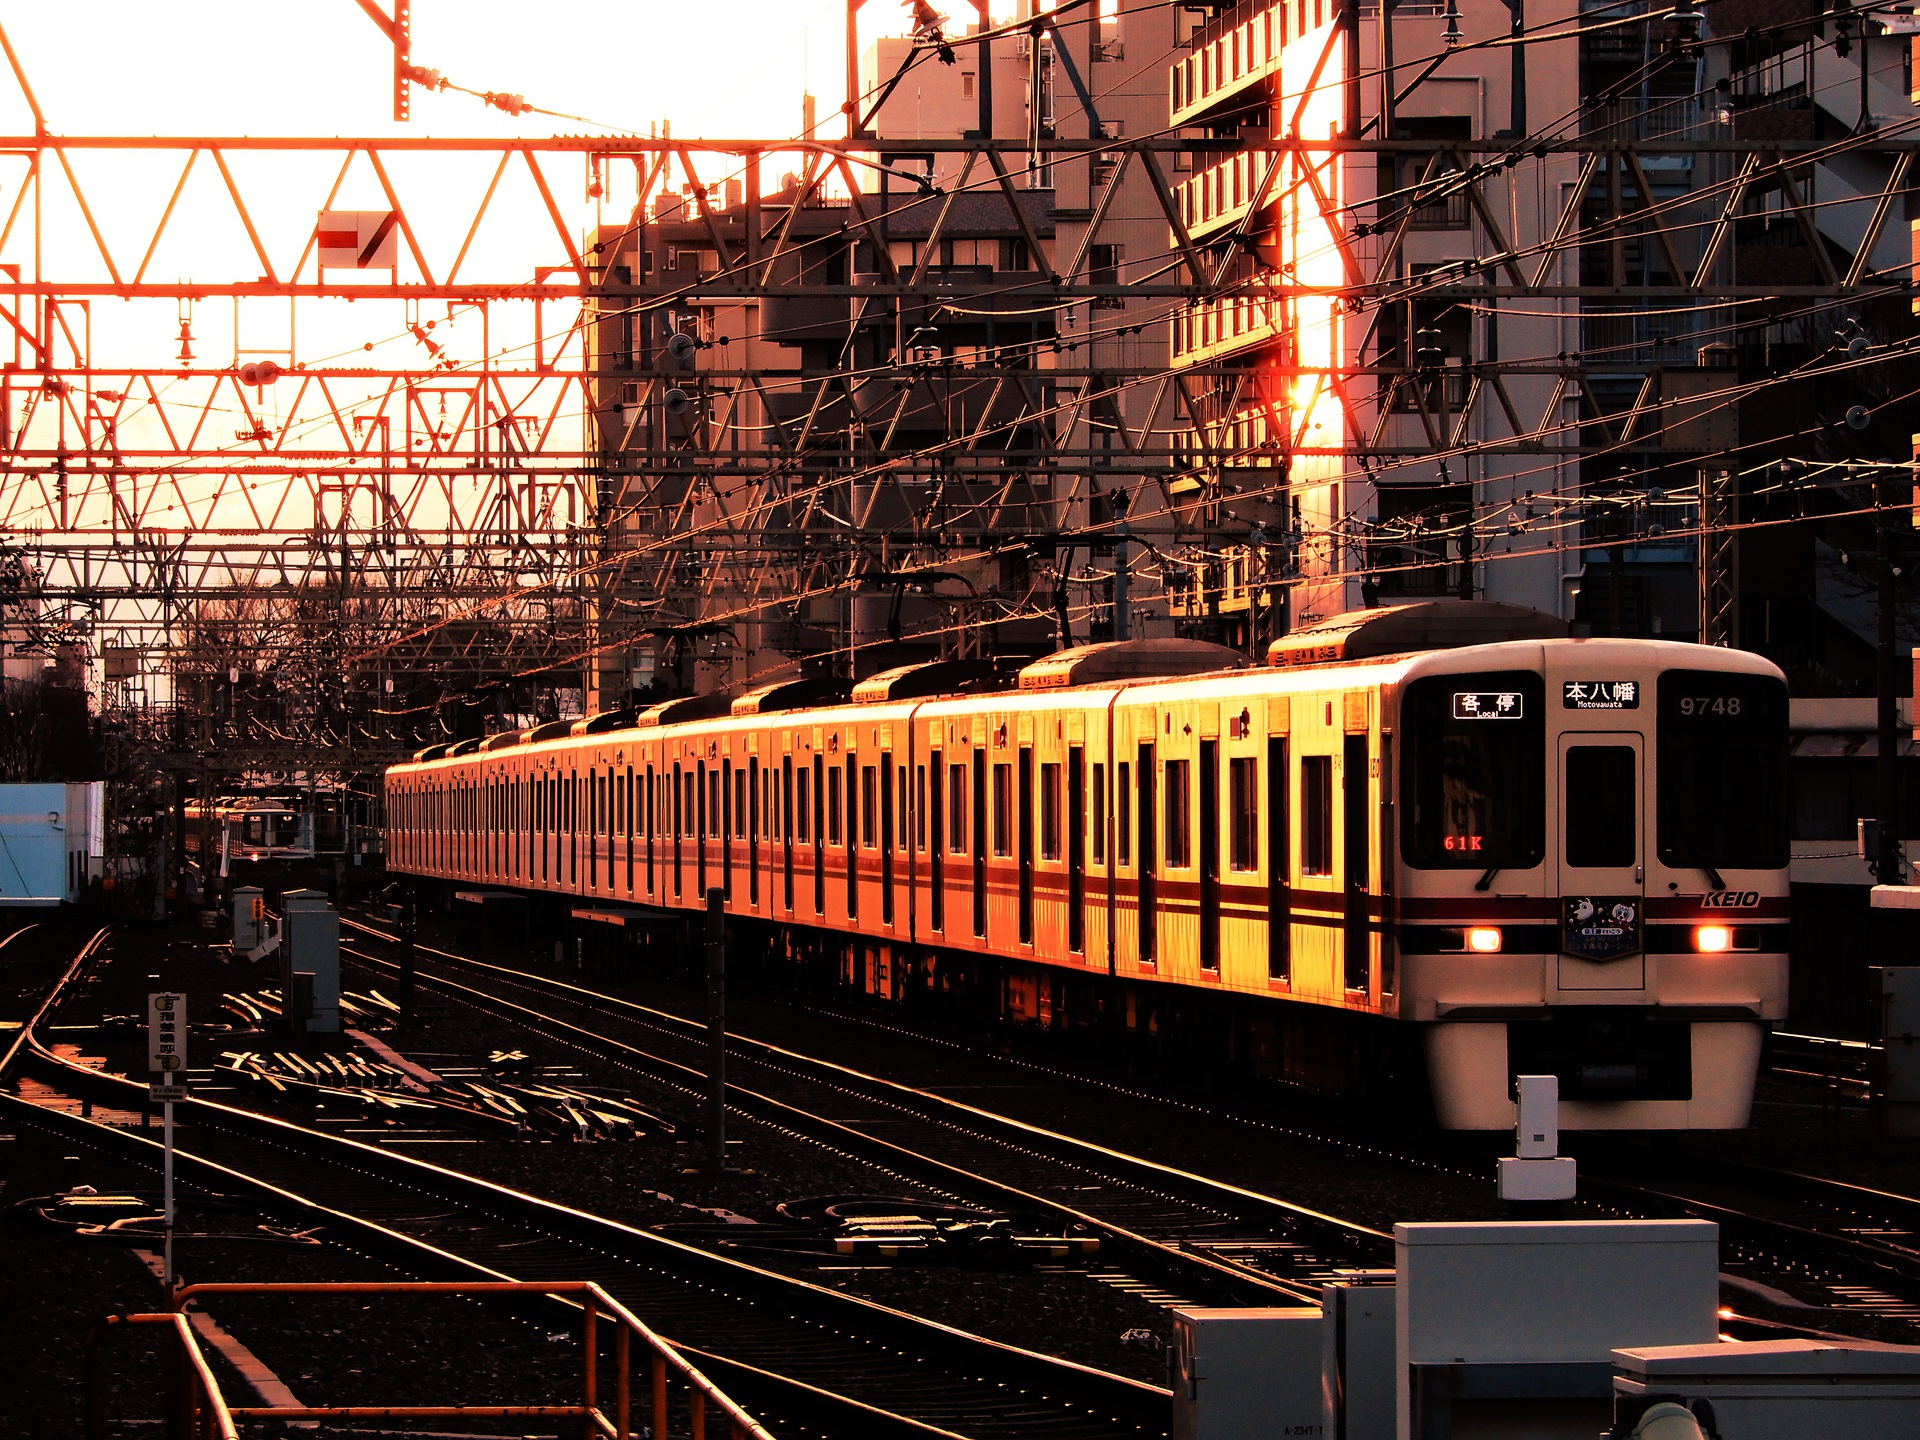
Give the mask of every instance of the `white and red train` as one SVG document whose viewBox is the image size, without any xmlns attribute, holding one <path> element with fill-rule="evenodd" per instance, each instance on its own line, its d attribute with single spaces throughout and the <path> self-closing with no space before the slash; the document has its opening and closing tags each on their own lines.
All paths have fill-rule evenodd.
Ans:
<svg viewBox="0 0 1920 1440">
<path fill-rule="evenodd" d="M 387 772 L 390 868 L 426 878 L 663 909 L 695 909 L 719 886 L 729 913 L 837 960 L 842 978 L 884 995 L 991 979 L 1006 1014 L 1061 1025 L 1086 1019 L 1165 1032 L 1206 1016 L 1206 1035 L 1250 1065 L 1332 1089 L 1365 1083 L 1396 1053 L 1422 1055 L 1438 1121 L 1448 1128 L 1510 1127 L 1513 1074 L 1558 1074 L 1565 1125 L 1589 1128 L 1728 1128 L 1746 1124 L 1765 1026 L 1785 1015 L 1787 910 L 1786 685 L 1768 661 L 1736 651 L 1654 640 L 1560 639 L 1557 621 L 1512 607 L 1439 602 L 1365 612 L 1293 634 L 1257 669 L 1222 648 L 1168 640 L 1085 646 L 1035 662 L 1012 689 L 952 695 L 952 667 L 911 667 L 862 682 L 849 703 L 807 703 L 806 685 L 670 702 L 620 724 L 599 718 L 429 750 Z"/>
</svg>

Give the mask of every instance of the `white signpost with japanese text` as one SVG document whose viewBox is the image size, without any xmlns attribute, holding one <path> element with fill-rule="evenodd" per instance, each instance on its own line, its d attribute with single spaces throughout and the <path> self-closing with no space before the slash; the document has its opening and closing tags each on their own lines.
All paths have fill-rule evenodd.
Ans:
<svg viewBox="0 0 1920 1440">
<path fill-rule="evenodd" d="M 170 1290 L 175 1282 L 172 1248 L 175 1212 L 173 1186 L 174 1152 L 173 1101 L 184 1096 L 184 1071 L 186 1067 L 186 995 L 173 992 L 161 992 L 148 995 L 148 1044 L 150 1073 L 158 1077 L 150 1086 L 150 1096 L 163 1106 L 163 1282 Z"/>
</svg>

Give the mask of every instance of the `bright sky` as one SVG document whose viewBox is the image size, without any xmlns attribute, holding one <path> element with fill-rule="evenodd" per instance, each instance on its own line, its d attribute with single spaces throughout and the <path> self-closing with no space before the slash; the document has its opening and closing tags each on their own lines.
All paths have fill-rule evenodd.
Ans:
<svg viewBox="0 0 1920 1440">
<path fill-rule="evenodd" d="M 84 4 L 0 0 L 0 20 L 54 135 L 531 136 L 591 133 L 590 125 L 534 114 L 511 118 L 462 93 L 414 90 L 411 123 L 391 120 L 391 44 L 354 0 L 89 0 Z M 640 134 L 669 118 L 675 138 L 789 137 L 800 132 L 803 94 L 816 94 L 823 135 L 832 136 L 844 92 L 843 0 L 413 0 L 413 60 L 472 90 L 520 94 L 530 104 Z M 485 353 L 509 369 L 533 363 L 531 305 L 496 302 L 486 330 L 473 310 L 371 301 L 300 301 L 296 358 L 308 366 L 424 366 L 427 324 L 447 361 L 469 367 Z M 69 322 L 90 332 L 94 364 L 174 367 L 182 315 L 191 320 L 194 370 L 221 370 L 264 352 L 284 361 L 292 338 L 285 301 L 98 300 Z M 150 282 L 251 280 L 261 269 L 212 160 L 201 155 L 144 272 Z M 168 151 L 127 154 L 75 152 L 69 157 L 123 278 L 138 269 L 188 156 Z M 340 165 L 340 154 L 231 154 L 228 164 L 280 279 L 290 278 Z M 498 155 L 391 154 L 387 166 L 434 273 L 444 278 L 489 182 Z M 526 169 L 516 160 L 497 189 L 460 278 L 518 284 L 566 257 Z M 338 443 L 322 403 L 290 383 L 256 392 L 244 414 L 236 386 L 218 376 L 173 379 L 162 386 L 166 405 L 211 395 L 216 443 L 259 417 L 297 442 Z M 49 281 L 101 282 L 109 279 L 57 163 L 44 167 L 43 270 Z M 634 201 L 632 166 L 611 166 L 600 206 L 589 200 L 584 156 L 543 161 L 545 177 L 576 241 L 597 222 L 624 223 Z M 389 206 L 364 156 L 355 160 L 332 209 L 384 211 Z M 909 29 L 909 9 L 893 0 L 868 0 L 861 18 L 861 44 Z M 159 446 L 155 410 L 132 396 L 116 417 L 122 445 Z M 0 257 L 32 275 L 33 206 L 22 206 Z M 0 221 L 19 204 L 29 178 L 24 155 L 0 156 Z M 0 134 L 30 134 L 31 113 L 0 68 Z M 15 417 L 16 430 L 52 444 L 56 406 Z M 571 317 L 554 304 L 539 318 L 544 336 L 564 333 Z M 39 524 L 51 517 L 14 503 L 0 525 Z M 358 417 L 379 399 L 339 396 L 341 408 Z M 525 408 L 543 414 L 553 406 L 529 390 Z M 183 510 L 169 503 L 153 520 L 176 524 Z M 704 159 L 709 181 L 727 173 L 716 156 Z M 419 278 L 403 257 L 401 282 Z"/>
<path fill-rule="evenodd" d="M 467 95 L 415 93 L 413 122 L 401 128 L 390 120 L 390 46 L 354 0 L 95 0 L 72 5 L 0 0 L 0 16 L 55 133 L 338 134 L 547 134 L 582 129 L 535 115 L 512 121 Z M 799 130 L 802 93 L 818 94 L 823 120 L 844 99 L 842 0 L 414 0 L 413 60 L 472 90 L 519 93 L 534 105 L 645 133 L 650 123 L 670 117 L 676 135 L 787 136 Z M 890 0 L 868 0 L 861 18 L 862 42 L 907 30 L 907 8 Z M 10 130 L 25 118 L 8 92 L 0 112 Z M 949 3 L 959 24 L 970 7 Z"/>
</svg>

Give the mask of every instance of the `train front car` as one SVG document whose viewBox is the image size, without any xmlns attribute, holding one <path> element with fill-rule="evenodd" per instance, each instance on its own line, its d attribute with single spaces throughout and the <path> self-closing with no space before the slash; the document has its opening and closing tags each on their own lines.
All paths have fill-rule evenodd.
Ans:
<svg viewBox="0 0 1920 1440">
<path fill-rule="evenodd" d="M 1398 689 L 1401 744 L 1398 938 L 1403 969 L 1402 1018 L 1422 1022 L 1437 1118 L 1443 1128 L 1494 1129 L 1512 1125 L 1511 1076 L 1557 1075 L 1566 1127 L 1602 1129 L 1739 1128 L 1747 1123 L 1765 1024 L 1785 1017 L 1788 911 L 1785 682 L 1776 667 L 1747 653 L 1659 641 L 1549 641 L 1425 655 L 1409 663 Z"/>
</svg>

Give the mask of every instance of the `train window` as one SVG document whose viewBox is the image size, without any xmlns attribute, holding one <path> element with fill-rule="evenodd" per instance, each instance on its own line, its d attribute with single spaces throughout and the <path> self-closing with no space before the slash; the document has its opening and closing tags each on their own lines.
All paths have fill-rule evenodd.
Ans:
<svg viewBox="0 0 1920 1440">
<path fill-rule="evenodd" d="M 964 761 L 955 761 L 948 770 L 948 795 L 949 849 L 952 854 L 965 854 L 967 850 L 968 821 L 967 814 L 967 767 Z"/>
<path fill-rule="evenodd" d="M 838 846 L 841 842 L 841 818 L 842 802 L 840 769 L 836 766 L 827 771 L 827 833 L 828 843 Z"/>
<path fill-rule="evenodd" d="M 916 797 L 917 803 L 914 812 L 915 849 L 924 853 L 927 849 L 927 830 L 928 782 L 927 767 L 923 764 L 916 767 Z"/>
<path fill-rule="evenodd" d="M 1097 763 L 1092 766 L 1091 817 L 1092 859 L 1095 864 L 1105 863 L 1106 802 L 1105 779 L 1105 764 Z"/>
<path fill-rule="evenodd" d="M 910 792 L 908 768 L 903 764 L 897 771 L 897 796 L 896 805 L 898 850 L 905 852 L 911 849 L 911 838 L 909 832 L 909 817 L 911 813 L 909 806 Z"/>
<path fill-rule="evenodd" d="M 1184 868 L 1192 865 L 1191 842 L 1191 813 L 1190 762 L 1184 760 L 1170 761 L 1165 766 L 1166 865 L 1171 868 Z"/>
<path fill-rule="evenodd" d="M 700 800 L 698 771 L 689 771 L 684 778 L 684 800 L 683 821 L 685 838 L 696 838 L 698 834 Z"/>
<path fill-rule="evenodd" d="M 1657 801 L 1657 850 L 1662 863 L 1677 867 L 1776 868 L 1787 864 L 1787 697 L 1784 685 L 1772 677 L 1709 671 L 1668 671 L 1658 680 Z"/>
<path fill-rule="evenodd" d="M 1114 833 L 1115 863 L 1119 865 L 1131 864 L 1132 798 L 1130 784 L 1130 762 L 1119 762 L 1116 767 L 1116 781 L 1114 793 Z"/>
<path fill-rule="evenodd" d="M 870 765 L 861 767 L 860 843 L 863 847 L 872 848 L 876 845 L 876 820 L 877 806 L 876 799 L 877 777 L 876 767 Z"/>
<path fill-rule="evenodd" d="M 1566 749 L 1562 812 L 1566 820 L 1563 840 L 1566 864 L 1577 867 L 1629 866 L 1637 859 L 1637 802 L 1636 757 L 1631 745 L 1575 745 Z"/>
<path fill-rule="evenodd" d="M 1229 760 L 1229 801 L 1230 809 L 1229 866 L 1232 871 L 1247 872 L 1258 870 L 1258 832 L 1257 761 L 1252 757 L 1240 757 Z"/>
<path fill-rule="evenodd" d="M 993 767 L 993 812 L 992 816 L 993 854 L 997 857 L 1006 857 L 1012 854 L 1013 806 L 1013 782 L 1012 765 L 997 762 Z"/>
<path fill-rule="evenodd" d="M 810 772 L 804 767 L 797 771 L 794 777 L 793 797 L 794 805 L 794 836 L 802 843 L 808 842 L 813 833 L 810 818 Z"/>
<path fill-rule="evenodd" d="M 1303 875 L 1326 876 L 1332 873 L 1333 844 L 1332 835 L 1332 757 L 1327 755 L 1301 756 L 1301 871 Z"/>
<path fill-rule="evenodd" d="M 1042 859 L 1055 860 L 1060 858 L 1061 833 L 1060 798 L 1060 766 L 1056 763 L 1043 763 L 1040 769 L 1039 817 L 1040 823 L 1040 851 Z"/>
<path fill-rule="evenodd" d="M 747 770 L 737 768 L 734 773 L 734 832 L 737 838 L 751 839 L 751 818 L 749 797 L 750 775 Z"/>
<path fill-rule="evenodd" d="M 709 838 L 724 838 L 723 819 L 723 807 L 725 799 L 724 776 L 716 769 L 708 772 L 708 804 L 706 834 Z"/>
<path fill-rule="evenodd" d="M 1544 687 L 1539 674 L 1511 671 L 1424 677 L 1408 684 L 1402 706 L 1402 731 L 1407 738 L 1401 776 L 1402 852 L 1408 864 L 1424 868 L 1527 869 L 1539 864 L 1545 850 L 1545 744 Z"/>
</svg>

